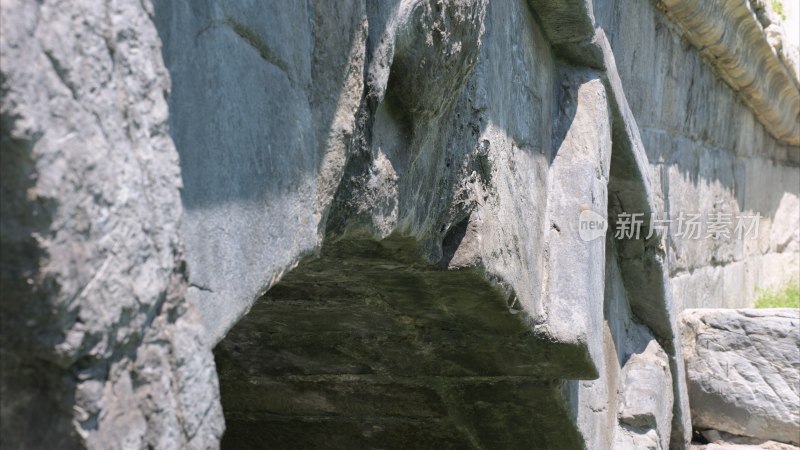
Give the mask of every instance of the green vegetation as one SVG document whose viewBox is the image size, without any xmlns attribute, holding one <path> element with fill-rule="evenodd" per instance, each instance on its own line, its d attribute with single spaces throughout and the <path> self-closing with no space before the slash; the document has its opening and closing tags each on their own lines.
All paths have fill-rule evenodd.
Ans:
<svg viewBox="0 0 800 450">
<path fill-rule="evenodd" d="M 786 16 L 783 9 L 783 4 L 781 0 L 771 0 L 771 4 L 772 10 L 782 18 L 783 21 L 787 20 Z"/>
<path fill-rule="evenodd" d="M 796 280 L 792 280 L 785 288 L 778 290 L 763 290 L 759 288 L 757 290 L 758 297 L 755 304 L 756 308 L 800 308 L 800 283 Z"/>
</svg>

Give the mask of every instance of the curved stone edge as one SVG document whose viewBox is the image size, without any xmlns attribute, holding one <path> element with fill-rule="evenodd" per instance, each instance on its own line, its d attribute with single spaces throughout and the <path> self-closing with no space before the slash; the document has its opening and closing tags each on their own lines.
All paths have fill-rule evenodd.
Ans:
<svg viewBox="0 0 800 450">
<path fill-rule="evenodd" d="M 750 5 L 765 33 L 769 44 L 773 47 L 783 63 L 797 84 L 800 88 L 800 49 L 795 42 L 794 44 L 787 35 L 792 32 L 790 26 L 786 22 L 790 20 L 775 12 L 772 6 L 772 2 L 767 0 L 749 0 Z"/>
<path fill-rule="evenodd" d="M 669 285 L 668 264 L 660 244 L 661 236 L 657 233 L 652 239 L 621 241 L 620 263 L 632 310 L 660 338 L 661 343 L 669 358 L 670 371 L 672 375 L 673 402 L 672 430 L 669 448 L 679 449 L 688 447 L 691 435 L 691 425 L 687 390 L 685 382 L 683 356 L 678 342 L 677 313 Z M 629 167 L 620 167 L 619 162 L 612 167 L 609 196 L 614 188 L 613 178 L 622 178 L 617 195 L 623 198 L 628 210 L 644 212 L 646 217 L 659 211 L 654 198 L 653 190 L 647 175 L 648 160 L 635 119 L 626 99 L 610 45 L 602 29 L 598 29 L 592 43 L 603 53 L 603 63 L 606 68 L 605 80 L 611 95 L 610 101 L 614 120 L 612 140 L 617 141 L 614 151 L 624 153 L 619 157 L 629 163 Z M 628 171 L 627 178 L 620 174 L 619 170 Z"/>
<path fill-rule="evenodd" d="M 699 2 L 691 0 L 665 0 L 659 6 L 681 30 L 686 38 L 710 63 L 723 80 L 736 92 L 757 118 L 775 138 L 793 145 L 800 145 L 800 91 L 797 78 L 793 76 L 791 68 L 786 66 L 778 53 L 770 44 L 766 34 L 747 0 L 732 0 L 720 2 Z"/>
<path fill-rule="evenodd" d="M 611 115 L 613 154 L 608 188 L 609 198 L 614 193 L 629 212 L 642 212 L 646 217 L 658 211 L 652 186 L 647 176 L 648 160 L 636 121 L 627 101 L 611 47 L 603 29 L 595 28 L 592 36 L 576 41 L 567 41 L 547 27 L 542 25 L 555 52 L 573 64 L 602 71 L 602 78 L 608 98 Z M 657 336 L 668 356 L 674 397 L 670 448 L 678 449 L 688 448 L 692 432 L 684 365 L 677 326 L 677 309 L 672 300 L 669 285 L 668 264 L 660 247 L 661 236 L 657 233 L 653 238 L 622 241 L 619 253 L 625 288 L 629 292 L 631 309 Z M 560 13 L 559 20 L 569 15 L 576 24 L 587 20 L 594 23 L 591 4 L 587 2 Z M 544 22 L 548 21 L 547 1 L 531 0 L 529 4 Z M 609 214 L 621 212 L 609 206 Z"/>
</svg>

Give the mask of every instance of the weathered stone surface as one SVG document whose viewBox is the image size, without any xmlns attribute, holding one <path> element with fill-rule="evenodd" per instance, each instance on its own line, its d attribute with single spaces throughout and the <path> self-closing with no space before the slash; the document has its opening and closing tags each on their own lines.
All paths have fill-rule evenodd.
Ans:
<svg viewBox="0 0 800 450">
<path fill-rule="evenodd" d="M 522 442 L 545 448 L 687 447 L 690 425 L 676 313 L 688 305 L 744 306 L 759 286 L 778 285 L 800 270 L 799 149 L 769 135 L 791 121 L 791 95 L 776 96 L 774 76 L 743 88 L 755 115 L 711 68 L 732 62 L 737 81 L 763 70 L 772 73 L 774 54 L 761 68 L 751 60 L 764 46 L 710 64 L 688 44 L 657 2 L 432 0 L 271 2 L 158 0 L 141 3 L 2 3 L 3 288 L 12 300 L 3 304 L 3 443 L 24 431 L 27 445 L 182 448 L 215 447 L 223 428 L 210 347 L 216 343 L 231 447 L 258 447 L 268 440 L 278 447 L 513 447 Z M 621 213 L 710 212 L 762 214 L 759 238 L 744 242 L 682 239 L 672 230 L 643 239 L 582 238 L 578 217 L 589 210 L 613 229 Z M 157 25 L 173 87 L 169 100 L 169 130 L 177 146 L 184 191 L 167 128 L 165 95 L 169 89 L 153 24 Z M 723 14 L 738 34 L 750 34 L 751 18 Z"/>
<path fill-rule="evenodd" d="M 800 313 L 795 309 L 757 310 L 727 310 L 700 309 L 686 311 L 681 315 L 682 343 L 686 355 L 687 375 L 693 424 L 699 428 L 710 428 L 734 434 L 797 444 L 800 440 L 800 354 Z"/>
<path fill-rule="evenodd" d="M 773 136 L 795 146 L 800 145 L 800 81 L 795 67 L 785 65 L 778 53 L 769 42 L 768 37 L 748 1 L 735 1 L 715 3 L 703 3 L 681 0 L 665 0 L 663 3 L 667 13 L 683 30 L 688 39 L 708 58 L 722 78 L 736 91 Z"/>
<path fill-rule="evenodd" d="M 615 438 L 614 449 L 668 449 L 670 444 L 673 405 L 672 384 L 668 357 L 655 340 L 652 340 L 642 353 L 632 355 L 622 368 L 620 377 L 619 422 Z"/>
<path fill-rule="evenodd" d="M 678 306 L 673 302 L 668 283 L 668 264 L 664 257 L 663 232 L 656 231 L 627 239 L 617 239 L 619 263 L 632 312 L 659 337 L 665 342 L 672 374 L 673 404 L 671 448 L 682 448 L 688 445 L 691 431 L 687 393 L 683 375 L 684 365 L 680 345 L 676 344 Z M 607 70 L 606 83 L 613 94 L 612 107 L 615 117 L 612 138 L 615 142 L 616 164 L 612 164 L 609 182 L 609 216 L 614 227 L 621 212 L 650 214 L 644 226 L 649 229 L 649 222 L 662 211 L 656 193 L 648 175 L 648 161 L 638 127 L 624 91 L 612 49 L 603 31 L 599 30 L 594 42 L 602 52 L 605 66 Z"/>
<path fill-rule="evenodd" d="M 179 152 L 184 183 L 182 201 L 185 213 L 182 229 L 190 272 L 189 300 L 200 308 L 212 341 L 218 340 L 260 294 L 304 254 L 315 250 L 320 242 L 320 228 L 341 175 L 363 87 L 366 28 L 366 11 L 362 1 L 312 3 L 283 1 L 255 5 L 247 2 L 183 2 L 155 1 L 155 19 L 164 44 L 164 58 L 174 82 L 170 101 L 170 128 Z"/>
<path fill-rule="evenodd" d="M 650 330 L 636 321 L 629 304 L 612 239 L 608 238 L 607 247 L 609 251 L 606 261 L 604 308 L 605 330 L 601 347 L 603 358 L 597 362 L 599 379 L 569 382 L 565 388 L 565 396 L 569 403 L 585 441 L 586 448 L 608 449 L 613 448 L 636 448 L 645 441 L 656 448 L 670 441 L 672 424 L 673 406 L 671 371 L 667 365 L 670 360 L 656 342 Z M 655 384 L 659 385 L 656 397 L 647 396 L 637 402 L 635 410 L 625 404 L 624 397 L 631 397 L 633 393 L 656 389 Z M 655 424 L 657 418 L 660 426 L 643 424 L 635 428 L 623 421 L 623 417 L 654 418 L 650 422 Z M 652 375 L 643 380 L 635 381 L 635 372 L 639 372 L 641 368 Z M 662 377 L 664 368 L 669 372 L 669 378 Z M 650 362 L 656 363 L 652 368 Z"/>
<path fill-rule="evenodd" d="M 600 74 L 566 68 L 558 73 L 549 44 L 523 2 L 498 3 L 464 2 L 437 9 L 429 2 L 367 4 L 369 22 L 364 99 L 342 181 L 325 224 L 327 242 L 366 238 L 380 240 L 395 233 L 416 242 L 427 261 L 455 270 L 477 265 L 487 278 L 499 281 L 509 295 L 509 302 L 529 314 L 536 337 L 579 349 L 596 366 L 604 356 L 601 303 L 597 290 L 603 285 L 604 241 L 580 242 L 574 226 L 577 214 L 588 205 L 605 214 L 613 116 L 620 135 L 617 191 L 634 200 L 630 208 L 656 209 L 648 184 L 645 153 L 617 78 L 610 82 Z M 626 287 L 660 292 L 648 303 L 637 300 L 644 321 L 669 340 L 675 336 L 664 268 L 655 255 L 632 252 L 626 265 L 642 275 L 626 276 Z M 438 103 L 415 97 L 409 86 L 442 97 Z M 219 303 L 223 317 L 249 303 Z M 447 47 L 436 39 L 450 39 L 450 24 L 461 24 Z M 444 62 L 448 64 L 432 72 L 417 69 Z M 670 353 L 675 369 L 680 367 L 674 345 Z M 571 185 L 576 179 L 586 177 L 592 182 Z M 679 436 L 689 430 L 678 420 Z M 587 13 L 579 8 L 569 13 L 577 17 Z M 554 98 L 554 85 L 566 93 Z M 390 358 L 392 371 L 403 368 Z"/>
<path fill-rule="evenodd" d="M 585 211 L 592 213 L 607 224 L 607 188 L 611 158 L 611 113 L 602 80 L 593 71 L 577 72 L 565 68 L 560 72 L 561 90 L 559 120 L 556 124 L 554 140 L 558 142 L 548 174 L 550 186 L 547 202 L 547 216 L 550 223 L 547 236 L 545 270 L 549 275 L 545 287 L 544 313 L 550 319 L 540 327 L 559 339 L 567 339 L 578 330 L 585 330 L 587 335 L 580 338 L 595 347 L 594 358 L 603 358 L 603 338 L 602 313 L 606 242 L 602 233 L 593 240 L 582 240 L 577 218 Z M 568 184 L 563 180 L 574 180 Z"/>
<path fill-rule="evenodd" d="M 299 445 L 351 448 L 355 445 L 380 448 L 401 448 L 410 444 L 421 448 L 549 448 L 580 449 L 582 440 L 561 399 L 560 378 L 595 378 L 595 369 L 581 348 L 544 340 L 532 333 L 527 313 L 507 304 L 506 296 L 476 269 L 442 270 L 425 262 L 414 251 L 414 241 L 390 238 L 382 242 L 347 242 L 324 247 L 320 258 L 303 262 L 265 295 L 215 349 L 226 421 L 233 430 L 223 441 L 224 448 L 244 448 L 257 442 L 270 448 L 295 448 Z M 295 429 L 303 431 L 292 447 L 287 433 Z M 330 429 L 338 424 L 342 431 L 330 437 Z"/>
<path fill-rule="evenodd" d="M 799 448 L 793 445 L 774 441 L 734 435 L 716 430 L 705 430 L 700 433 L 710 444 L 706 446 L 695 446 L 700 450 L 751 450 L 755 449 L 770 450 L 796 450 Z"/>
<path fill-rule="evenodd" d="M 195 311 L 183 301 L 186 284 L 182 245 L 178 233 L 182 209 L 179 196 L 181 182 L 177 154 L 168 133 L 165 95 L 170 89 L 149 2 L 27 2 L 2 2 L 0 45 L 1 75 L 2 207 L 0 289 L 3 293 L 0 343 L 2 416 L 0 432 L 3 448 L 207 448 L 217 446 L 223 427 L 212 355 Z"/>
<path fill-rule="evenodd" d="M 672 223 L 665 243 L 674 300 L 677 309 L 705 307 L 750 307 L 755 300 L 757 287 L 780 287 L 800 272 L 798 252 L 769 247 L 771 227 L 777 223 L 776 214 L 782 204 L 800 196 L 800 172 L 796 169 L 800 156 L 798 148 L 774 139 L 704 58 L 687 43 L 668 16 L 649 3 L 635 3 L 613 0 L 594 1 L 596 21 L 608 37 L 625 94 L 638 126 L 650 167 L 647 177 L 655 188 L 654 199 L 673 220 L 680 214 L 722 212 L 732 216 L 761 214 L 758 239 L 737 240 L 689 239 L 679 235 L 676 223 Z M 793 209 L 791 215 L 800 219 L 800 210 Z"/>
</svg>

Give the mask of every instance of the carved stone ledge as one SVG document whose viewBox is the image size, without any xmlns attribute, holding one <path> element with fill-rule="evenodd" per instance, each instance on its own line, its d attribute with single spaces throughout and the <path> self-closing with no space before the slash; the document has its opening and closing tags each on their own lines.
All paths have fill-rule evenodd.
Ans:
<svg viewBox="0 0 800 450">
<path fill-rule="evenodd" d="M 721 77 L 735 90 L 769 132 L 776 138 L 792 145 L 800 145 L 800 91 L 797 80 L 768 41 L 766 34 L 747 0 L 721 0 L 700 2 L 696 0 L 664 0 L 663 5 L 669 18 L 683 30 L 685 36 L 709 61 Z"/>
</svg>

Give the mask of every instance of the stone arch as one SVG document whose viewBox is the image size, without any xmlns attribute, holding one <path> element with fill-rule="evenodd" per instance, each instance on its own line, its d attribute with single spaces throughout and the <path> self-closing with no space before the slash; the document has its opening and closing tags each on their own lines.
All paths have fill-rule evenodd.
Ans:
<svg viewBox="0 0 800 450">
<path fill-rule="evenodd" d="M 355 32 L 339 54 L 315 41 L 310 48 L 312 66 L 299 65 L 295 74 L 287 61 L 291 54 L 260 29 L 246 26 L 247 14 L 197 35 L 238 42 L 269 76 L 302 86 L 322 83 L 326 54 L 349 69 L 337 71 L 348 109 L 330 101 L 336 121 L 348 122 L 335 133 L 336 153 L 328 151 L 328 123 L 304 112 L 316 99 L 285 99 L 302 110 L 297 115 L 321 128 L 300 141 L 304 166 L 294 174 L 254 173 L 255 187 L 236 190 L 259 198 L 235 198 L 189 209 L 196 260 L 189 296 L 204 310 L 213 341 L 230 331 L 215 349 L 228 428 L 226 446 L 303 446 L 351 448 L 376 442 L 403 445 L 402 437 L 411 434 L 434 447 L 475 448 L 524 445 L 539 448 L 577 448 L 594 439 L 597 420 L 580 415 L 594 408 L 569 394 L 578 381 L 595 379 L 612 351 L 604 307 L 608 255 L 604 241 L 582 242 L 575 227 L 581 208 L 595 209 L 613 221 L 608 192 L 628 211 L 655 211 L 645 175 L 646 161 L 601 31 L 593 31 L 591 17 L 579 6 L 547 10 L 545 2 L 492 3 L 494 20 L 503 25 L 491 50 L 481 45 L 486 1 L 457 2 L 441 12 L 432 2 L 412 1 L 366 5 L 370 31 L 357 27 L 365 5 L 354 6 L 348 19 Z M 679 365 L 662 263 L 654 241 L 619 242 L 619 273 L 626 301 L 665 345 L 674 372 Z M 433 24 L 444 30 L 459 16 L 457 45 L 449 46 L 423 33 Z M 255 162 L 269 156 L 266 168 L 279 169 L 287 153 L 260 148 L 261 138 L 250 140 Z M 227 239 L 228 268 L 210 261 L 216 250 L 206 237 Z M 581 40 L 556 36 L 559 29 L 546 24 L 576 22 Z M 491 71 L 480 64 L 488 58 L 509 58 L 509 69 Z M 253 244 L 273 243 L 278 252 L 241 251 L 254 233 Z M 231 222 L 240 226 L 229 233 L 204 233 L 212 222 L 225 231 Z M 227 281 L 216 285 L 201 282 L 204 274 L 214 281 L 221 272 Z M 261 190 L 261 182 L 279 180 L 275 189 Z M 559 87 L 578 96 L 553 98 Z M 329 13 L 321 6 L 313 11 L 317 20 Z M 264 137 L 283 136 L 288 128 L 282 128 Z M 309 11 L 285 10 L 302 18 Z M 520 223 L 533 211 L 532 225 Z M 321 247 L 319 255 L 297 260 Z M 205 177 L 193 179 L 205 188 Z M 350 60 L 354 51 L 367 54 Z M 210 167 L 214 176 L 226 173 Z"/>
<path fill-rule="evenodd" d="M 587 367 L 577 347 L 536 337 L 526 313 L 507 303 L 508 296 L 476 268 L 453 270 L 439 269 L 416 254 L 413 240 L 394 236 L 382 241 L 344 241 L 324 247 L 319 257 L 303 262 L 266 293 L 215 348 L 227 428 L 222 448 L 408 448 L 413 443 L 414 448 L 581 448 L 581 439 L 561 399 L 561 379 L 592 377 L 593 367 Z"/>
</svg>

